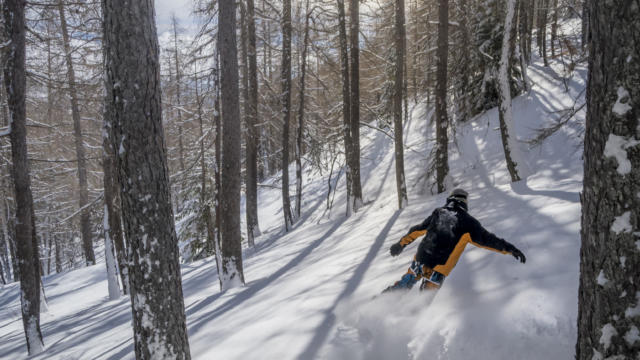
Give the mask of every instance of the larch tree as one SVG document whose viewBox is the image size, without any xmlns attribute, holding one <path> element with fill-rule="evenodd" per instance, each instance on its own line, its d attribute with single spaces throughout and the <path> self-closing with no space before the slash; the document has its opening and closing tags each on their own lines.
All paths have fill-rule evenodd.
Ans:
<svg viewBox="0 0 640 360">
<path fill-rule="evenodd" d="M 103 0 L 104 32 L 105 81 L 106 93 L 104 119 L 118 150 L 117 165 L 125 233 L 130 246 L 128 259 L 135 351 L 137 359 L 190 359 L 189 345 L 187 335 L 177 241 L 172 207 L 162 119 L 158 38 L 155 25 L 153 1 L 147 0 L 131 3 L 124 0 Z"/>
<path fill-rule="evenodd" d="M 80 111 L 78 101 L 76 77 L 73 64 L 71 42 L 67 25 L 64 0 L 58 0 L 58 8 L 60 20 L 65 59 L 67 66 L 67 79 L 69 95 L 71 103 L 71 110 L 73 121 L 75 147 L 77 159 L 77 172 L 79 191 L 79 195 L 80 223 L 83 247 L 86 265 L 95 265 L 96 262 L 94 253 L 89 211 L 87 211 L 86 207 L 88 203 L 88 193 L 87 166 L 86 162 Z"/>
<path fill-rule="evenodd" d="M 512 182 L 520 181 L 526 175 L 522 173 L 524 165 L 521 159 L 515 137 L 513 126 L 513 114 L 512 110 L 510 80 L 509 76 L 510 72 L 512 31 L 514 25 L 516 0 L 507 0 L 507 9 L 504 26 L 501 55 L 498 73 L 499 103 L 499 116 L 501 137 L 507 166 Z"/>
<path fill-rule="evenodd" d="M 3 73 L 9 113 L 9 122 L 7 128 L 0 130 L 0 136 L 9 135 L 11 144 L 12 164 L 12 175 L 14 184 L 16 208 L 15 237 L 17 260 L 20 278 L 20 296 L 22 319 L 25 333 L 28 355 L 35 355 L 45 350 L 40 326 L 40 282 L 39 255 L 35 233 L 35 224 L 28 155 L 27 151 L 26 110 L 25 33 L 25 0 L 7 0 L 2 3 L 4 37 L 8 45 L 3 49 L 5 61 Z"/>
<path fill-rule="evenodd" d="M 403 76 L 404 76 L 405 39 L 406 35 L 405 28 L 405 11 L 404 0 L 396 0 L 395 3 L 395 63 L 395 69 L 393 103 L 394 147 L 396 174 L 396 182 L 398 201 L 398 207 L 401 209 L 408 205 L 408 199 L 404 168 L 404 156 L 403 125 L 402 108 L 404 84 Z"/>
<path fill-rule="evenodd" d="M 246 189 L 246 213 L 247 235 L 250 246 L 254 245 L 256 237 L 260 235 L 260 231 L 258 217 L 258 197 L 257 193 L 258 171 L 258 147 L 260 140 L 260 135 L 258 125 L 258 80 L 257 57 L 255 16 L 255 7 L 254 0 L 247 0 L 247 15 L 246 19 L 247 27 L 248 87 L 248 99 L 246 119 L 246 173 L 245 183 Z"/>
<path fill-rule="evenodd" d="M 353 144 L 351 128 L 351 107 L 350 103 L 351 99 L 349 69 L 348 44 L 346 28 L 346 22 L 344 0 L 337 0 L 340 50 L 340 64 L 342 80 L 342 102 L 344 145 L 346 176 L 346 189 L 347 203 L 346 216 L 350 216 L 352 211 L 353 197 L 353 177 L 351 159 L 352 161 Z"/>
<path fill-rule="evenodd" d="M 221 186 L 220 190 L 221 222 L 221 259 L 219 277 L 222 290 L 244 285 L 240 222 L 240 191 L 241 165 L 240 151 L 241 135 L 241 124 L 239 100 L 239 82 L 236 31 L 236 6 L 234 1 L 220 1 L 219 6 L 219 17 L 218 44 L 220 51 L 220 71 L 222 131 Z"/>
<path fill-rule="evenodd" d="M 449 19 L 448 0 L 439 0 L 438 19 L 437 56 L 436 89 L 435 95 L 436 141 L 436 152 L 435 156 L 436 172 L 437 192 L 442 194 L 446 189 L 446 180 L 449 172 L 448 157 L 448 132 L 447 97 L 447 75 L 448 53 L 448 38 Z"/>
<path fill-rule="evenodd" d="M 285 231 L 289 231 L 293 223 L 293 218 L 291 208 L 289 190 L 289 138 L 291 106 L 291 91 L 292 87 L 291 74 L 291 55 L 292 51 L 291 46 L 292 29 L 291 18 L 291 0 L 284 0 L 282 14 L 282 57 L 281 80 L 281 108 L 283 120 L 281 169 L 282 171 L 282 191 L 283 211 L 285 226 Z"/>
<path fill-rule="evenodd" d="M 587 86 L 587 109 L 584 148 L 584 185 L 582 197 L 580 268 L 576 355 L 577 360 L 612 359 L 640 359 L 640 287 L 638 272 L 640 268 L 640 243 L 638 236 L 640 228 L 640 97 L 640 4 L 635 0 L 623 0 L 607 1 L 591 0 L 586 2 L 589 19 L 589 74 Z"/>
<path fill-rule="evenodd" d="M 295 214 L 297 218 L 300 218 L 302 205 L 302 157 L 304 128 L 305 92 L 305 84 L 307 68 L 307 54 L 309 42 L 309 35 L 310 19 L 312 15 L 312 10 L 309 9 L 309 4 L 310 0 L 306 0 L 305 13 L 305 20 L 301 59 L 300 60 L 300 74 L 299 97 L 297 117 L 296 151 L 296 201 Z"/>
<path fill-rule="evenodd" d="M 351 142 L 352 146 L 351 151 L 351 173 L 352 179 L 351 183 L 352 187 L 352 208 L 355 213 L 362 206 L 363 198 L 360 171 L 360 103 L 360 48 L 359 41 L 360 27 L 359 16 L 360 18 L 359 4 L 360 0 L 350 0 L 350 5 L 349 9 L 350 15 L 350 23 L 349 40 L 350 44 L 349 57 L 350 61 L 349 65 L 350 85 L 350 109 L 349 114 L 350 120 Z"/>
</svg>

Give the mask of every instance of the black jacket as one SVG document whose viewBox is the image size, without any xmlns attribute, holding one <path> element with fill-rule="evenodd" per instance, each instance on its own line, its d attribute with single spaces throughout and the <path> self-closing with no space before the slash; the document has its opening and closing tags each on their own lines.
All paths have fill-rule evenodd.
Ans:
<svg viewBox="0 0 640 360">
<path fill-rule="evenodd" d="M 465 203 L 450 198 L 445 206 L 434 210 L 432 214 L 420 224 L 412 227 L 406 235 L 401 239 L 400 244 L 403 248 L 411 243 L 421 236 L 425 235 L 420 244 L 416 256 L 416 260 L 426 266 L 447 276 L 456 265 L 467 243 L 505 254 L 512 254 L 516 249 L 513 245 L 489 232 L 472 216 L 467 213 Z"/>
</svg>

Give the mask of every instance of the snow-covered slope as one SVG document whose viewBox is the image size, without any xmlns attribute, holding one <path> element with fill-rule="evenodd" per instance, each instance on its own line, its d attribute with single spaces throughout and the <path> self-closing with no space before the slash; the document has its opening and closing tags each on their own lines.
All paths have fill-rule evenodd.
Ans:
<svg viewBox="0 0 640 360">
<path fill-rule="evenodd" d="M 584 112 L 539 147 L 531 150 L 522 145 L 533 174 L 526 180 L 511 185 L 504 161 L 495 109 L 458 128 L 455 145 L 450 148 L 450 164 L 453 183 L 470 191 L 470 212 L 488 229 L 518 246 L 528 257 L 524 266 L 511 257 L 470 247 L 433 300 L 415 290 L 408 294 L 371 298 L 406 272 L 418 242 L 393 259 L 387 251 L 411 226 L 422 221 L 435 207 L 444 204 L 445 195 L 428 195 L 421 182 L 434 133 L 427 125 L 427 105 L 417 104 L 405 128 L 405 164 L 410 206 L 401 211 L 397 209 L 392 140 L 381 132 L 362 128 L 362 178 L 366 206 L 348 218 L 344 218 L 344 177 L 340 178 L 332 212 L 326 212 L 327 177 L 305 173 L 303 217 L 290 233 L 283 233 L 280 189 L 260 188 L 260 223 L 263 233 L 255 248 L 244 251 L 246 286 L 220 293 L 213 258 L 182 266 L 184 293 L 192 357 L 198 359 L 504 359 L 572 359 L 576 333 L 580 210 L 579 195 L 582 177 L 581 150 L 578 137 Z M 49 312 L 42 315 L 42 330 L 47 351 L 34 359 L 129 359 L 134 358 L 129 297 L 107 302 L 106 270 L 103 264 L 45 278 L 45 286 L 49 301 Z M 554 111 L 570 107 L 585 87 L 586 71 L 582 67 L 570 82 L 568 94 L 558 77 L 561 65 L 554 63 L 550 70 L 535 62 L 529 69 L 533 90 L 513 100 L 516 131 L 521 139 L 533 138 L 535 128 L 553 123 Z M 26 358 L 18 295 L 19 285 L 11 284 L 0 289 L 0 359 Z"/>
</svg>

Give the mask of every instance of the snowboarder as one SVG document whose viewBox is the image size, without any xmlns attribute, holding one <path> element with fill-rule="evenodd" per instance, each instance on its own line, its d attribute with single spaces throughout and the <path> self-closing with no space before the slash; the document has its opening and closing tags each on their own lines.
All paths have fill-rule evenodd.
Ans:
<svg viewBox="0 0 640 360">
<path fill-rule="evenodd" d="M 408 290 L 412 288 L 416 282 L 422 279 L 420 290 L 431 289 L 439 289 L 445 278 L 455 266 L 465 247 L 469 242 L 473 245 L 505 254 L 510 254 L 523 263 L 526 261 L 525 255 L 512 244 L 496 236 L 483 228 L 479 221 L 467 213 L 468 207 L 467 202 L 468 194 L 465 190 L 457 188 L 452 191 L 446 201 L 446 205 L 434 210 L 432 214 L 420 224 L 412 227 L 406 235 L 398 242 L 391 246 L 390 252 L 393 257 L 399 255 L 405 247 L 421 236 L 425 235 L 420 244 L 409 269 L 395 284 L 386 288 L 383 292 L 402 289 Z"/>
</svg>

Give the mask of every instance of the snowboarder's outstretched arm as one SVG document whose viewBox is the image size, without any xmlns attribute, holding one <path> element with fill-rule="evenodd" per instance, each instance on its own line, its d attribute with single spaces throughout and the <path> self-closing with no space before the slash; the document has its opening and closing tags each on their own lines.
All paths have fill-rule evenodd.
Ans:
<svg viewBox="0 0 640 360">
<path fill-rule="evenodd" d="M 510 254 L 523 263 L 527 262 L 524 254 L 512 244 L 488 231 L 477 222 L 470 233 L 471 237 L 471 243 L 476 246 L 506 254 Z"/>
<path fill-rule="evenodd" d="M 413 242 L 418 238 L 426 234 L 427 230 L 426 230 L 431 220 L 433 215 L 431 215 L 421 223 L 410 228 L 410 229 L 406 235 L 402 237 L 400 241 L 392 245 L 390 249 L 391 256 L 395 256 L 401 253 L 404 248 L 405 247 Z"/>
</svg>

